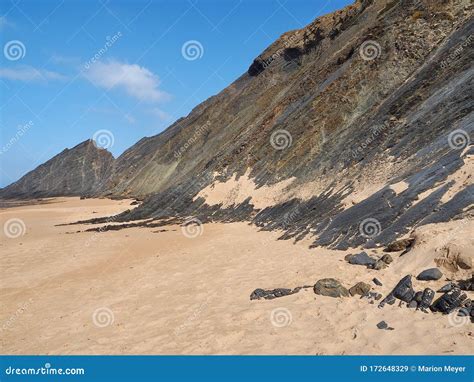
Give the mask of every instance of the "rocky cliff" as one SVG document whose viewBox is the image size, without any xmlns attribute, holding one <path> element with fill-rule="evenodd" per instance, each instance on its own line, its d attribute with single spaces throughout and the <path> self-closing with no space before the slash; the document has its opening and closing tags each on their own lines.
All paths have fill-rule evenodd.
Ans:
<svg viewBox="0 0 474 382">
<path fill-rule="evenodd" d="M 313 236 L 314 244 L 342 248 L 360 245 L 370 246 L 387 243 L 418 225 L 449 220 L 472 214 L 473 194 L 472 176 L 473 90 L 473 34 L 472 4 L 463 0 L 361 0 L 337 12 L 319 18 L 303 29 L 285 33 L 250 64 L 248 71 L 220 93 L 199 105 L 185 118 L 179 120 L 159 135 L 141 140 L 116 159 L 112 171 L 94 194 L 117 197 L 129 196 L 144 199 L 142 206 L 115 219 L 123 221 L 147 218 L 182 217 L 194 216 L 203 222 L 215 220 L 225 221 L 248 220 L 265 229 L 284 230 L 283 239 Z"/>
<path fill-rule="evenodd" d="M 14 183 L 7 187 L 0 190 L 0 197 L 5 198 L 28 198 L 62 196 L 79 196 L 95 192 L 101 185 L 101 183 L 111 171 L 114 159 L 111 153 L 106 150 L 96 147 L 92 140 L 88 140 L 83 142 L 71 149 L 66 149 L 62 152 L 30 172 Z"/>
</svg>

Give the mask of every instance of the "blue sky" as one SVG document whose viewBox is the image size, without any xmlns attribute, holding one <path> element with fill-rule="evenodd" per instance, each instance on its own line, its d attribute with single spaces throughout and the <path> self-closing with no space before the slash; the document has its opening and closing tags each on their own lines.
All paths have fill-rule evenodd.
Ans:
<svg viewBox="0 0 474 382">
<path fill-rule="evenodd" d="M 66 148 L 70 148 L 104 130 L 110 131 L 112 136 L 105 144 L 115 157 L 144 136 L 152 136 L 162 131 L 176 119 L 187 115 L 193 107 L 223 89 L 245 72 L 255 57 L 284 32 L 303 27 L 319 15 L 329 13 L 352 2 L 347 0 L 201 0 L 108 0 L 54 0 L 1 0 L 0 5 L 1 60 L 0 71 L 0 122 L 1 134 L 0 157 L 0 187 L 7 185 Z"/>
</svg>

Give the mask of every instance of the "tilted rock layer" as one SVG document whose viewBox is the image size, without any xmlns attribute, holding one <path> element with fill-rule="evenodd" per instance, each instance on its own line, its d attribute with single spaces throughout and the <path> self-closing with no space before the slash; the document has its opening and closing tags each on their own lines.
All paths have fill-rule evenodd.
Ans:
<svg viewBox="0 0 474 382">
<path fill-rule="evenodd" d="M 16 182 L 5 188 L 0 190 L 0 197 L 7 198 L 26 198 L 60 196 L 78 196 L 95 192 L 101 185 L 101 181 L 103 181 L 111 170 L 114 159 L 112 155 L 108 151 L 96 147 L 92 140 L 88 140 L 70 149 L 66 149 L 62 152 L 38 167 L 34 170 L 28 173 Z"/>
<path fill-rule="evenodd" d="M 264 229 L 284 229 L 283 238 L 314 237 L 314 244 L 340 248 L 362 245 L 387 244 L 416 226 L 463 217 L 471 214 L 473 201 L 472 168 L 473 99 L 473 40 L 474 24 L 470 2 L 461 0 L 376 1 L 362 0 L 337 12 L 319 18 L 303 29 L 287 32 L 251 63 L 247 72 L 227 88 L 196 107 L 188 116 L 177 121 L 161 134 L 141 140 L 119 156 L 99 187 L 92 187 L 91 195 L 140 198 L 145 202 L 137 208 L 118 217 L 122 221 L 147 218 L 196 216 L 202 222 L 250 220 Z"/>
</svg>

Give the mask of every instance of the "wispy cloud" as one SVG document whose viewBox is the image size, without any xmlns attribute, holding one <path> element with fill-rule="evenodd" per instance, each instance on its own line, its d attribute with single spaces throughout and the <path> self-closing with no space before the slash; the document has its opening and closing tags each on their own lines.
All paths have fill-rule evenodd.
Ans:
<svg viewBox="0 0 474 382">
<path fill-rule="evenodd" d="M 81 61 L 79 57 L 63 56 L 64 55 L 54 53 L 49 60 L 55 64 L 60 65 L 76 65 L 80 63 Z"/>
<path fill-rule="evenodd" d="M 173 120 L 174 119 L 173 116 L 160 109 L 156 107 L 149 110 L 150 114 L 154 115 L 155 116 L 159 119 L 164 122 L 169 122 Z"/>
<path fill-rule="evenodd" d="M 19 66 L 21 67 L 9 68 L 0 68 L 0 78 L 4 78 L 10 80 L 27 82 L 42 81 L 61 80 L 65 80 L 67 77 L 59 73 L 43 69 L 38 69 L 31 66 Z"/>
<path fill-rule="evenodd" d="M 124 113 L 120 110 L 116 108 L 93 107 L 92 107 L 86 111 L 91 112 L 119 116 L 123 118 L 130 124 L 134 124 L 136 123 L 136 119 L 135 118 L 132 114 L 128 113 Z"/>
<path fill-rule="evenodd" d="M 146 68 L 132 63 L 132 65 L 115 61 L 104 62 L 98 62 L 92 65 L 88 70 L 84 72 L 84 76 L 95 85 L 107 89 L 123 89 L 131 96 L 142 101 L 153 103 L 164 101 L 169 99 L 169 95 L 165 92 L 159 89 L 160 82 L 158 76 Z"/>
</svg>

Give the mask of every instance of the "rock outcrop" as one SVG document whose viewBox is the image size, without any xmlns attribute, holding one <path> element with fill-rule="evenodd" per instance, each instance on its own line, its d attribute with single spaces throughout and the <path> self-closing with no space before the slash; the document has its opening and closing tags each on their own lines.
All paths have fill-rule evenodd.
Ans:
<svg viewBox="0 0 474 382">
<path fill-rule="evenodd" d="M 21 179 L 5 188 L 0 190 L 0 198 L 31 198 L 61 196 L 83 196 L 93 194 L 102 186 L 102 182 L 107 178 L 111 171 L 113 165 L 114 159 L 111 153 L 104 149 L 97 148 L 92 140 L 87 140 L 70 149 L 66 149 L 59 154 L 25 175 Z"/>
<path fill-rule="evenodd" d="M 30 175 L 4 190 L 3 195 L 25 196 L 78 194 L 85 191 L 101 196 L 140 198 L 144 203 L 131 211 L 117 216 L 113 221 L 122 222 L 150 218 L 155 219 L 193 216 L 202 221 L 250 221 L 265 230 L 283 230 L 282 239 L 313 238 L 313 246 L 326 246 L 338 249 L 361 246 L 387 245 L 409 233 L 416 226 L 462 218 L 470 213 L 467 207 L 474 203 L 474 185 L 463 175 L 474 151 L 470 145 L 474 128 L 472 89 L 474 51 L 471 47 L 474 24 L 472 6 L 461 0 L 443 1 L 359 0 L 340 11 L 320 17 L 304 28 L 285 33 L 250 64 L 249 70 L 228 87 L 196 107 L 188 116 L 180 119 L 159 135 L 142 139 L 117 158 L 111 171 L 105 171 L 112 161 L 111 157 L 101 165 L 79 167 L 73 155 L 71 165 L 55 158 L 41 170 L 41 176 Z M 354 201 L 352 195 L 360 190 L 365 196 Z M 379 185 L 365 191 L 366 184 Z M 66 169 L 77 169 L 70 175 Z"/>
</svg>

